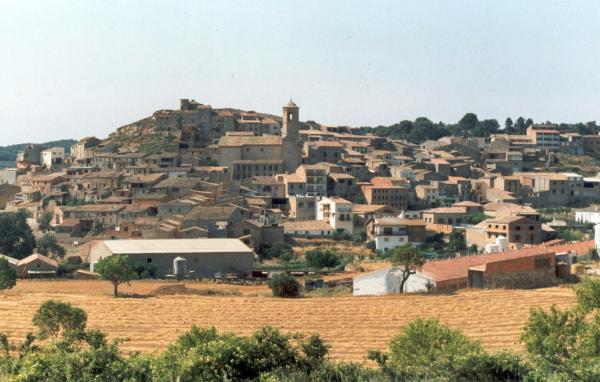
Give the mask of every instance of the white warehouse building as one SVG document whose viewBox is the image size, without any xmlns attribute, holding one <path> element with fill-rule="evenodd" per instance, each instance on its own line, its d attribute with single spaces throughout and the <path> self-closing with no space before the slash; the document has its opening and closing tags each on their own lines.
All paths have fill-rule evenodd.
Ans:
<svg viewBox="0 0 600 382">
<path fill-rule="evenodd" d="M 187 270 L 193 272 L 193 277 L 203 277 L 212 278 L 218 273 L 224 274 L 231 273 L 245 276 L 251 274 L 253 266 L 254 254 L 252 250 L 238 239 L 205 239 L 172 239 L 150 240 L 110 240 L 98 241 L 91 246 L 89 254 L 90 270 L 94 272 L 94 267 L 99 260 L 108 256 L 119 255 L 127 256 L 130 264 L 154 264 L 157 268 L 157 276 L 162 277 L 173 273 L 173 262 L 175 258 L 181 257 L 187 260 Z"/>
</svg>

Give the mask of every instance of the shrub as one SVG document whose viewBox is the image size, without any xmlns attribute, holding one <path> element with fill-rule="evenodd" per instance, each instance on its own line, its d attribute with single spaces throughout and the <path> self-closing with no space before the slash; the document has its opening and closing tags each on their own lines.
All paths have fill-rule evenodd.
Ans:
<svg viewBox="0 0 600 382">
<path fill-rule="evenodd" d="M 332 268 L 337 266 L 341 264 L 342 262 L 341 256 L 334 250 L 328 249 L 323 250 L 318 248 L 312 250 L 306 251 L 305 255 L 307 263 L 311 267 L 319 269 L 324 268 Z"/>
<path fill-rule="evenodd" d="M 318 336 L 311 337 L 306 341 L 299 341 L 295 338 L 281 333 L 276 329 L 267 326 L 262 328 L 249 337 L 241 337 L 231 334 L 219 335 L 214 328 L 205 330 L 194 326 L 191 331 L 185 334 L 173 345 L 168 348 L 161 356 L 157 358 L 152 367 L 154 380 L 165 381 L 221 381 L 266 380 L 260 376 L 284 368 L 305 373 L 309 372 L 323 363 L 327 348 Z"/>
<path fill-rule="evenodd" d="M 383 370 L 396 375 L 413 378 L 426 377 L 449 378 L 459 359 L 467 359 L 484 353 L 478 342 L 472 341 L 459 331 L 446 327 L 434 319 L 425 319 L 418 318 L 403 329 L 402 333 L 391 340 L 389 355 L 371 351 L 369 358 L 379 363 Z"/>
<path fill-rule="evenodd" d="M 274 296 L 279 297 L 290 298 L 299 296 L 301 287 L 298 281 L 292 276 L 285 273 L 281 273 L 276 275 L 270 280 L 269 279 L 268 285 L 271 289 Z"/>
<path fill-rule="evenodd" d="M 5 289 L 10 289 L 16 285 L 17 276 L 16 272 L 10 265 L 8 261 L 4 258 L 0 257 L 0 290 Z"/>
<path fill-rule="evenodd" d="M 82 332 L 85 328 L 87 321 L 87 314 L 81 309 L 77 307 L 73 307 L 71 304 L 53 300 L 48 300 L 41 305 L 33 317 L 33 324 L 38 327 L 40 337 L 43 338 L 51 337 L 56 338 L 62 332 L 64 336 L 74 332 Z"/>
<path fill-rule="evenodd" d="M 293 252 L 292 247 L 290 244 L 282 242 L 277 242 L 268 247 L 262 250 L 262 257 L 265 259 L 278 258 L 283 257 L 290 260 L 293 256 Z"/>
</svg>

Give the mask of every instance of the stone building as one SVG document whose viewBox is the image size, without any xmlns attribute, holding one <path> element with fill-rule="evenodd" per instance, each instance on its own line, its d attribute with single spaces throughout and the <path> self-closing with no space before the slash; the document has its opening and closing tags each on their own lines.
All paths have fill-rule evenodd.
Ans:
<svg viewBox="0 0 600 382">
<path fill-rule="evenodd" d="M 283 109 L 283 123 L 280 136 L 274 135 L 264 135 L 260 136 L 248 135 L 228 135 L 221 138 L 219 142 L 217 151 L 220 165 L 232 169 L 232 176 L 242 179 L 257 176 L 273 175 L 282 169 L 288 173 L 294 172 L 301 163 L 301 151 L 299 131 L 300 126 L 299 117 L 299 109 L 291 100 Z"/>
</svg>

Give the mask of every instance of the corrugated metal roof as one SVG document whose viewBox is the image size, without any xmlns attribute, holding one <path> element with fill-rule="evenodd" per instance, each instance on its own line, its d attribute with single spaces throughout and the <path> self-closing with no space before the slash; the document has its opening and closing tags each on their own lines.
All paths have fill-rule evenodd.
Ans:
<svg viewBox="0 0 600 382">
<path fill-rule="evenodd" d="M 113 254 L 121 255 L 136 254 L 163 254 L 204 253 L 222 253 L 239 252 L 250 253 L 253 251 L 238 239 L 208 239 L 172 239 L 150 240 L 108 240 L 103 242 Z"/>
</svg>

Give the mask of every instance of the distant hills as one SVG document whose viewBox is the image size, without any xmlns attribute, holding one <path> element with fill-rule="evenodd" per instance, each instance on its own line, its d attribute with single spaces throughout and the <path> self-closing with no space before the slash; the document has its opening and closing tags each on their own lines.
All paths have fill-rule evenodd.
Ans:
<svg viewBox="0 0 600 382">
<path fill-rule="evenodd" d="M 28 143 L 24 143 L 22 144 L 18 144 L 6 146 L 0 146 L 0 161 L 10 162 L 14 162 L 18 152 L 24 150 Z M 70 146 L 74 144 L 78 141 L 71 139 L 65 139 L 63 140 L 59 140 L 42 143 L 39 144 L 50 147 L 64 147 L 66 153 L 70 153 Z"/>
</svg>

